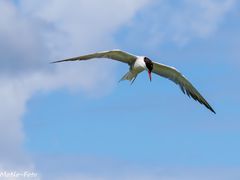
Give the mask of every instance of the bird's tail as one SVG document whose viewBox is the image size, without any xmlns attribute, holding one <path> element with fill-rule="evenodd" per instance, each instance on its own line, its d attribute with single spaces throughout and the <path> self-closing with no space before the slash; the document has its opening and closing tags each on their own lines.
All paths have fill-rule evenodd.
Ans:
<svg viewBox="0 0 240 180">
<path fill-rule="evenodd" d="M 126 73 L 119 81 L 119 82 L 124 80 L 128 80 L 131 81 L 131 85 L 133 83 L 137 76 L 137 75 L 133 73 L 130 71 Z"/>
</svg>

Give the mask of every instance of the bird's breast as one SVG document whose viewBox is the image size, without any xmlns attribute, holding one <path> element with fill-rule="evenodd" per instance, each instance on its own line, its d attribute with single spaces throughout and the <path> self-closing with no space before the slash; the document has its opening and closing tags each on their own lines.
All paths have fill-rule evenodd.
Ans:
<svg viewBox="0 0 240 180">
<path fill-rule="evenodd" d="M 144 61 L 144 57 L 138 57 L 134 64 L 132 68 L 132 72 L 133 70 L 134 72 L 139 73 L 146 69 L 146 65 Z"/>
</svg>

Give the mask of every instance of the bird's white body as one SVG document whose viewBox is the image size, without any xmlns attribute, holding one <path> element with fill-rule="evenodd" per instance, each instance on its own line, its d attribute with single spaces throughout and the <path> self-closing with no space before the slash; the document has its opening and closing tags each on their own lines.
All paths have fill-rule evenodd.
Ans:
<svg viewBox="0 0 240 180">
<path fill-rule="evenodd" d="M 134 64 L 133 63 L 132 71 L 133 71 L 137 74 L 141 72 L 147 68 L 145 63 L 144 60 L 144 56 L 137 56 L 137 58 Z"/>
<path fill-rule="evenodd" d="M 137 77 L 137 75 L 146 69 L 146 65 L 144 61 L 144 57 L 142 56 L 137 56 L 137 58 L 135 62 L 132 66 L 130 66 L 129 72 L 128 72 L 120 79 L 123 80 L 128 80 L 130 81 Z"/>
</svg>

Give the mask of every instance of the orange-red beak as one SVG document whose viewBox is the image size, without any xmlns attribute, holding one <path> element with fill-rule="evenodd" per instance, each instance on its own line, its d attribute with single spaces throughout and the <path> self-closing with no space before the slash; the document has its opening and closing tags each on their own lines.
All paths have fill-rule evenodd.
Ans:
<svg viewBox="0 0 240 180">
<path fill-rule="evenodd" d="M 148 71 L 148 73 L 150 81 L 152 80 L 151 71 Z"/>
</svg>

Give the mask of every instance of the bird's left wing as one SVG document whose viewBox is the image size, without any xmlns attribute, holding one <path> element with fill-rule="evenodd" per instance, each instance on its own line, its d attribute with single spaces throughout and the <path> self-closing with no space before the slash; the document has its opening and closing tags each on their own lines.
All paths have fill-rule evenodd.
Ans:
<svg viewBox="0 0 240 180">
<path fill-rule="evenodd" d="M 164 65 L 159 63 L 153 62 L 153 68 L 152 72 L 153 72 L 163 77 L 167 78 L 171 80 L 180 86 L 181 89 L 184 94 L 186 93 L 189 97 L 191 97 L 195 100 L 202 104 L 203 104 L 210 110 L 214 113 L 216 113 L 215 112 L 211 106 L 209 104 L 191 83 L 179 72 L 174 68 L 169 66 Z"/>
<path fill-rule="evenodd" d="M 68 61 L 74 61 L 89 60 L 95 58 L 106 58 L 116 60 L 121 62 L 126 63 L 130 65 L 136 61 L 137 57 L 133 55 L 123 51 L 119 50 L 112 50 L 110 51 L 106 51 L 94 53 L 81 56 L 65 59 L 57 61 L 52 62 L 52 63 L 56 63 Z"/>
</svg>

